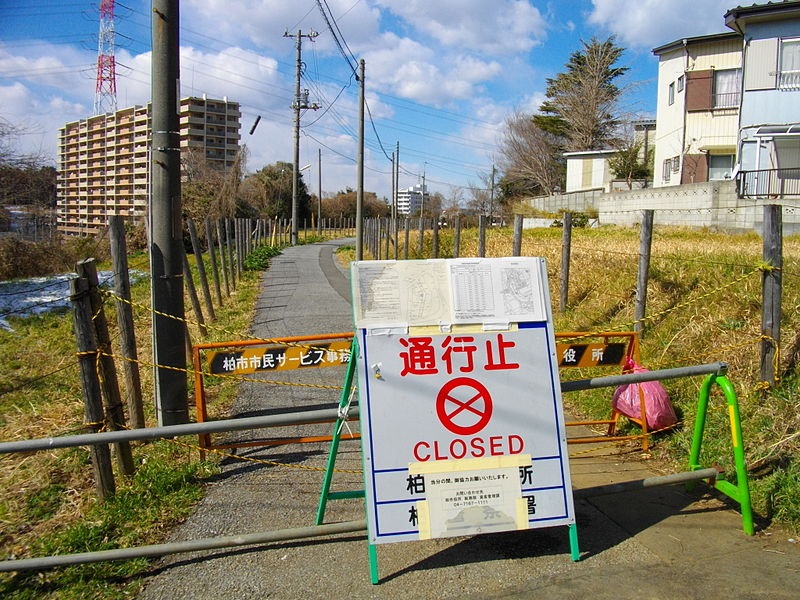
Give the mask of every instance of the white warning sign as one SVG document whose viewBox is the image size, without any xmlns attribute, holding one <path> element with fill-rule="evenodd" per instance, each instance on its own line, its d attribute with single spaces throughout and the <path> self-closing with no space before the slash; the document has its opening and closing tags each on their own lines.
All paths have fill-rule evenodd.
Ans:
<svg viewBox="0 0 800 600">
<path fill-rule="evenodd" d="M 415 276 L 430 283 L 433 278 L 423 278 L 424 265 L 431 262 L 435 274 L 450 273 L 450 278 L 439 279 L 436 297 L 442 299 L 437 327 L 403 325 L 398 319 L 396 300 L 403 295 L 384 289 L 376 296 L 374 261 L 366 264 L 371 273 L 368 313 L 357 333 L 359 337 L 357 362 L 369 532 L 372 543 L 410 540 L 575 523 L 556 355 L 548 300 L 540 291 L 546 289 L 546 272 L 543 259 L 514 259 L 514 272 L 524 274 L 506 298 L 502 294 L 506 259 L 471 260 L 467 270 L 478 279 L 474 289 L 464 291 L 451 279 L 461 277 L 462 261 L 417 261 Z M 353 263 L 354 287 L 365 280 L 359 276 L 362 263 Z M 466 318 L 467 311 L 478 323 L 471 325 L 446 320 Z M 524 314 L 528 321 L 507 321 L 510 314 Z M 395 308 L 382 310 L 380 296 Z M 489 287 L 493 298 L 484 298 Z"/>
</svg>

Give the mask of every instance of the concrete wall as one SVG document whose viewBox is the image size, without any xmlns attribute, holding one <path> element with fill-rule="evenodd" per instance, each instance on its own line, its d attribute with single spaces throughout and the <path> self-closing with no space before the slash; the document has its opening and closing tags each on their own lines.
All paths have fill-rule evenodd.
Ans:
<svg viewBox="0 0 800 600">
<path fill-rule="evenodd" d="M 733 233 L 754 232 L 762 233 L 763 227 L 763 207 L 766 202 L 750 199 L 741 199 L 737 197 L 734 181 L 716 181 L 679 186 L 603 194 L 596 207 L 601 225 L 631 226 L 642 222 L 641 210 L 654 209 L 654 225 L 667 225 L 714 229 Z M 771 200 L 770 204 L 784 204 L 783 219 L 784 235 L 800 233 L 800 211 L 795 208 L 792 201 Z"/>
<path fill-rule="evenodd" d="M 602 189 L 579 192 L 575 192 L 530 198 L 524 201 L 527 205 L 536 210 L 544 212 L 558 214 L 565 211 L 584 212 L 588 209 L 596 207 L 600 198 L 603 193 Z"/>
<path fill-rule="evenodd" d="M 598 194 L 569 194 L 531 199 L 527 202 L 537 209 L 555 213 L 567 210 L 579 212 L 597 211 L 599 225 L 635 226 L 642 222 L 642 210 L 654 209 L 654 225 L 682 226 L 696 228 L 706 228 L 734 233 L 756 232 L 761 234 L 763 230 L 763 200 L 737 198 L 735 181 L 714 181 L 686 185 Z M 783 225 L 784 235 L 800 234 L 800 209 L 793 200 L 770 200 L 769 204 L 783 204 Z"/>
</svg>

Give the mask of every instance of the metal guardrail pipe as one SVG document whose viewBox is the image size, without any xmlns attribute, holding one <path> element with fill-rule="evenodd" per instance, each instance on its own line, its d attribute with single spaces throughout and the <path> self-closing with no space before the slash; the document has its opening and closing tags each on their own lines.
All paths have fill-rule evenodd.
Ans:
<svg viewBox="0 0 800 600">
<path fill-rule="evenodd" d="M 176 425 L 120 431 L 115 431 L 0 443 L 0 454 L 19 452 L 37 451 L 97 444 L 107 444 L 125 441 L 139 441 L 190 435 L 194 435 L 302 424 L 318 423 L 334 421 L 338 416 L 338 408 L 331 408 L 263 416 Z M 723 375 L 727 369 L 727 362 L 716 362 L 703 365 L 692 366 L 571 381 L 561 382 L 561 392 L 568 392 L 650 381 L 709 374 Z M 358 417 L 357 404 L 350 407 L 349 417 Z"/>
<path fill-rule="evenodd" d="M 581 499 L 604 495 L 608 495 L 654 487 L 684 483 L 705 479 L 716 479 L 720 473 L 717 468 L 708 468 L 700 470 L 684 472 L 661 476 L 592 487 L 573 490 L 574 499 Z"/>
<path fill-rule="evenodd" d="M 682 377 L 713 374 L 722 375 L 727 371 L 727 363 L 723 362 L 708 363 L 709 364 L 650 371 L 639 373 L 634 373 L 563 382 L 561 384 L 561 392 L 568 392 L 615 386 L 633 383 L 640 383 L 648 381 L 657 381 Z"/>
<path fill-rule="evenodd" d="M 139 558 L 149 558 L 196 551 L 236 547 L 310 538 L 328 535 L 362 531 L 366 531 L 366 519 L 297 528 L 292 528 L 260 533 L 236 535 L 119 549 L 64 555 L 60 555 L 26 559 L 0 561 L 0 572 L 40 570 L 72 565 Z"/>
<path fill-rule="evenodd" d="M 67 436 L 0 443 L 0 454 L 6 453 L 34 451 L 100 444 L 107 444 L 122 441 L 138 441 L 181 436 L 265 428 L 279 426 L 336 421 L 338 414 L 338 408 L 331 408 L 252 417 L 129 430 Z M 357 407 L 350 407 L 350 417 L 359 416 Z"/>
</svg>

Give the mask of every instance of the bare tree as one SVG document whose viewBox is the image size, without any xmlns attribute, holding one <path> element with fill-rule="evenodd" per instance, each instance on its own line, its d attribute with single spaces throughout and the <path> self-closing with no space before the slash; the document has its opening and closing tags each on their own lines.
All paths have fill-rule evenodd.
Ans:
<svg viewBox="0 0 800 600">
<path fill-rule="evenodd" d="M 23 128 L 13 124 L 4 118 L 0 116 L 0 165 L 14 168 L 23 169 L 39 168 L 45 164 L 45 160 L 41 154 L 20 152 L 18 148 L 19 137 L 27 132 Z"/>
<path fill-rule="evenodd" d="M 182 164 L 184 180 L 182 187 L 182 201 L 184 214 L 201 223 L 207 216 L 213 219 L 235 217 L 243 169 L 247 154 L 246 146 L 242 146 L 237 154 L 232 166 L 226 170 L 214 167 L 206 160 L 202 153 L 195 150 L 189 150 L 182 155 Z"/>
<path fill-rule="evenodd" d="M 499 149 L 500 167 L 505 175 L 505 180 L 520 192 L 549 194 L 562 184 L 564 173 L 563 161 L 557 138 L 536 125 L 530 116 L 516 111 L 506 122 L 502 141 Z"/>
<path fill-rule="evenodd" d="M 340 217 L 351 218 L 355 218 L 356 212 L 357 192 L 348 187 L 345 191 L 340 191 L 325 200 L 322 209 L 323 218 L 336 218 Z M 366 218 L 389 216 L 390 208 L 386 202 L 378 198 L 376 193 L 365 191 L 363 201 L 363 216 Z"/>
<path fill-rule="evenodd" d="M 463 188 L 459 186 L 451 186 L 449 196 L 445 204 L 444 209 L 447 213 L 457 214 L 461 206 L 463 199 Z"/>
<path fill-rule="evenodd" d="M 490 190 L 481 184 L 473 184 L 468 187 L 469 198 L 467 202 L 470 211 L 479 215 L 488 215 L 490 208 Z"/>
<path fill-rule="evenodd" d="M 41 154 L 20 152 L 19 147 L 19 137 L 25 134 L 25 130 L 0 117 L 0 204 L 15 204 L 35 206 L 50 209 L 55 203 L 55 168 L 46 164 L 46 160 Z"/>
</svg>

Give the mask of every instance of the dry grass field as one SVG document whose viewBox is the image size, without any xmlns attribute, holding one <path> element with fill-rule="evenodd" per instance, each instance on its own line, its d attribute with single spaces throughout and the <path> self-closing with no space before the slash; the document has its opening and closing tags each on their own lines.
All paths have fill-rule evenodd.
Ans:
<svg viewBox="0 0 800 600">
<path fill-rule="evenodd" d="M 800 355 L 800 238 L 784 239 L 783 310 L 779 379 L 769 390 L 760 383 L 762 240 L 757 236 L 655 227 L 641 353 L 644 366 L 655 369 L 724 361 L 739 399 L 755 510 L 765 522 L 773 520 L 797 532 L 800 528 L 800 397 L 796 366 Z M 133 481 L 119 481 L 118 497 L 102 506 L 95 499 L 86 449 L 0 456 L 0 545 L 6 558 L 92 550 L 161 540 L 172 524 L 184 518 L 202 492 L 202 480 L 215 466 L 198 462 L 196 451 L 163 442 L 136 445 L 133 452 L 139 469 Z M 64 435 L 81 431 L 84 419 L 71 315 L 64 313 L 12 320 L 13 331 L 0 331 L 0 438 L 4 441 Z M 573 229 L 568 306 L 559 311 L 562 229 L 555 228 L 525 231 L 521 254 L 546 258 L 556 331 L 595 332 L 632 331 L 640 232 L 632 228 Z M 147 567 L 143 560 L 111 565 L 77 567 L 42 574 L 0 577 L 0 596 L 12 598 L 127 597 L 135 589 L 124 578 Z M 672 431 L 657 434 L 649 459 L 666 470 L 685 469 L 701 377 L 664 382 L 682 422 Z M 218 315 L 219 329 L 212 328 L 210 336 L 216 340 L 244 338 L 257 294 L 258 273 L 248 272 Z M 731 468 L 730 432 L 723 398 L 713 398 L 704 447 L 703 463 Z M 613 389 L 564 395 L 568 410 L 576 417 L 608 417 Z M 134 312 L 142 362 L 150 362 L 149 284 L 145 281 L 134 285 Z M 486 256 L 511 255 L 512 231 L 507 228 L 491 228 L 486 239 Z M 462 230 L 460 256 L 477 256 L 477 230 Z M 216 407 L 224 407 L 236 387 L 222 382 L 210 388 Z M 409 258 L 430 257 L 430 231 L 425 235 L 423 256 L 417 256 L 417 235 L 411 232 Z M 440 257 L 452 256 L 452 231 L 441 231 Z M 149 367 L 142 366 L 146 407 L 153 393 Z M 147 270 L 147 256 L 134 255 L 131 267 Z M 575 369 L 563 376 L 582 379 L 595 373 Z M 114 309 L 111 302 L 106 311 L 116 340 Z M 119 578 L 119 585 L 108 585 L 108 578 Z M 147 409 L 148 423 L 153 424 L 152 408 Z"/>
</svg>

